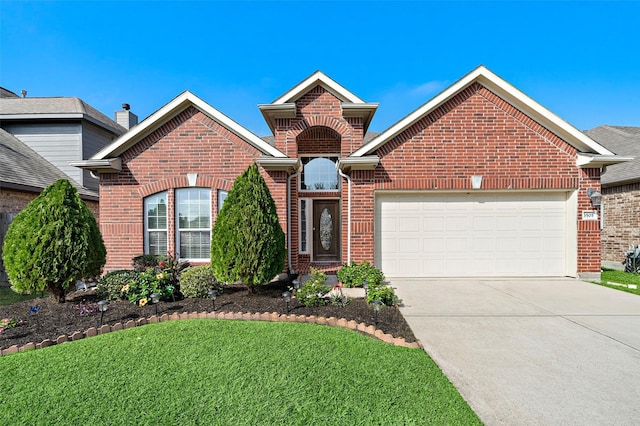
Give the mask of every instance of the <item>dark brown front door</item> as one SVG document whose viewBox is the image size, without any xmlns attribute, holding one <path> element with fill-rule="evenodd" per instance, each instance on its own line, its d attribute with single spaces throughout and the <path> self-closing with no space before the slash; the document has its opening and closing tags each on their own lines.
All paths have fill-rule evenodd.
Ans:
<svg viewBox="0 0 640 426">
<path fill-rule="evenodd" d="M 324 261 L 340 261 L 340 225 L 339 200 L 316 200 L 313 201 L 313 261 L 323 262 Z"/>
</svg>

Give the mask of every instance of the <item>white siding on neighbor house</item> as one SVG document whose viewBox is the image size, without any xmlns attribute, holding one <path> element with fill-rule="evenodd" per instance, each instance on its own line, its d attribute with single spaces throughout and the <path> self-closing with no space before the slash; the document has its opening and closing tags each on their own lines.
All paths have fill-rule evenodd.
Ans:
<svg viewBox="0 0 640 426">
<path fill-rule="evenodd" d="M 397 193 L 376 195 L 376 262 L 388 277 L 507 276 L 563 276 L 571 274 L 573 258 L 570 252 L 576 248 L 571 243 L 571 218 L 575 222 L 575 214 L 570 206 L 567 192 L 491 193 Z"/>
<path fill-rule="evenodd" d="M 113 141 L 116 138 L 112 134 L 92 124 L 84 122 L 82 126 L 82 159 L 85 160 L 91 158 L 94 154 Z M 99 181 L 91 175 L 89 171 L 83 171 L 83 180 L 81 183 L 86 187 L 91 189 L 98 190 L 99 185 Z"/>
<path fill-rule="evenodd" d="M 27 145 L 70 177 L 82 185 L 82 169 L 68 165 L 69 161 L 77 161 L 82 159 L 81 136 L 81 123 L 71 123 L 31 124 L 28 123 L 10 124 L 3 124 L 3 128 Z"/>
</svg>

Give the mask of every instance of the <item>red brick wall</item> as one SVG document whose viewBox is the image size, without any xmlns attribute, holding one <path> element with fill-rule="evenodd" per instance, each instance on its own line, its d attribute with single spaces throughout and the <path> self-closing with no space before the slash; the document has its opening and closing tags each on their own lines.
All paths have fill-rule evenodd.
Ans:
<svg viewBox="0 0 640 426">
<path fill-rule="evenodd" d="M 596 222 L 584 222 L 580 220 L 582 210 L 592 209 L 584 188 L 599 188 L 599 169 L 580 170 L 575 166 L 576 156 L 575 149 L 482 86 L 474 84 L 383 146 L 376 152 L 382 163 L 373 171 L 353 171 L 352 240 L 352 258 L 357 261 L 374 258 L 374 190 L 456 190 L 471 189 L 470 175 L 483 175 L 482 190 L 563 189 L 569 191 L 578 190 L 578 272 L 598 272 L 600 267 L 599 230 Z"/>
<path fill-rule="evenodd" d="M 123 168 L 122 172 L 101 175 L 101 228 L 107 248 L 106 272 L 123 268 L 130 268 L 132 258 L 144 252 L 143 200 L 146 196 L 162 191 L 167 191 L 169 230 L 168 246 L 170 252 L 175 252 L 174 223 L 175 219 L 174 192 L 176 188 L 188 187 L 187 173 L 198 173 L 196 186 L 212 188 L 212 204 L 211 209 L 214 219 L 217 212 L 217 189 L 230 190 L 235 179 L 239 175 L 261 155 L 259 151 L 193 107 L 190 107 L 122 154 Z M 270 175 L 263 173 L 278 207 L 278 212 L 282 226 L 286 229 L 286 189 L 284 172 L 277 172 Z"/>
<path fill-rule="evenodd" d="M 343 118 L 341 101 L 318 85 L 296 101 L 297 113 L 295 118 L 277 120 L 274 134 L 277 148 L 291 157 L 298 157 L 306 155 L 331 154 L 346 157 L 362 145 L 364 136 L 362 119 L 357 117 Z M 312 264 L 309 254 L 299 254 L 298 205 L 298 197 L 315 199 L 324 198 L 341 199 L 341 219 L 340 228 L 342 261 L 347 261 L 347 183 L 341 178 L 341 192 L 298 192 L 300 176 L 291 180 L 291 240 L 292 266 L 296 271 L 306 273 Z M 339 267 L 341 262 L 335 264 L 313 265 L 334 272 Z"/>
<path fill-rule="evenodd" d="M 625 254 L 630 244 L 640 245 L 640 182 L 630 184 L 604 188 L 602 189 L 603 199 L 602 205 L 604 217 L 604 228 L 602 232 L 602 257 L 604 261 L 621 262 L 625 259 Z"/>
<path fill-rule="evenodd" d="M 20 191 L 4 188 L 0 188 L 0 212 L 9 213 L 17 213 L 24 209 L 29 203 L 39 195 L 39 193 Z M 95 216 L 97 221 L 99 220 L 99 207 L 98 202 L 94 201 L 83 200 L 85 203 Z"/>
</svg>

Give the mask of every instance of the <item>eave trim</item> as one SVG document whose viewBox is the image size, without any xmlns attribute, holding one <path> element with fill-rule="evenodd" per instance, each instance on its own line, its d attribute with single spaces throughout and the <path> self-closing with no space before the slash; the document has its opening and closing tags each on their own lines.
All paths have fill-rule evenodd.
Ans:
<svg viewBox="0 0 640 426">
<path fill-rule="evenodd" d="M 372 170 L 376 168 L 380 162 L 380 158 L 376 155 L 370 155 L 372 156 L 356 157 L 347 157 L 339 159 L 337 167 L 344 173 L 347 173 L 354 170 Z"/>
<path fill-rule="evenodd" d="M 101 159 L 93 159 L 78 161 L 74 161 L 69 163 L 69 165 L 99 173 L 116 173 L 122 171 L 122 160 L 118 157 L 113 158 Z"/>
<path fill-rule="evenodd" d="M 612 155 L 596 155 L 588 153 L 578 153 L 576 165 L 581 168 L 600 168 L 611 165 L 632 161 L 635 157 Z"/>
<path fill-rule="evenodd" d="M 91 160 L 98 160 L 118 156 L 181 112 L 192 105 L 217 122 L 237 135 L 264 154 L 276 157 L 286 157 L 284 154 L 250 131 L 228 117 L 189 91 L 185 91 L 109 145 L 101 150 L 93 156 Z"/>
<path fill-rule="evenodd" d="M 285 171 L 288 173 L 293 173 L 301 167 L 301 161 L 297 158 L 289 158 L 261 157 L 256 160 L 257 164 L 267 171 Z"/>
<path fill-rule="evenodd" d="M 371 153 L 398 135 L 470 85 L 477 82 L 493 92 L 544 126 L 580 151 L 604 155 L 612 155 L 614 154 L 571 125 L 483 66 L 479 66 L 429 101 L 402 119 L 352 154 L 352 156 L 363 156 Z"/>
</svg>

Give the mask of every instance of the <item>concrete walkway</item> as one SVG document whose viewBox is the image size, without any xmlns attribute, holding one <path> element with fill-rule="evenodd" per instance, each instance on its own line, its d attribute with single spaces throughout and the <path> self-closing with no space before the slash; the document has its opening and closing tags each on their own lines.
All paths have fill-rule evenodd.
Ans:
<svg viewBox="0 0 640 426">
<path fill-rule="evenodd" d="M 568 278 L 544 279 L 391 279 L 391 284 L 405 305 L 401 310 L 416 336 L 486 425 L 640 425 L 640 297 Z"/>
</svg>

